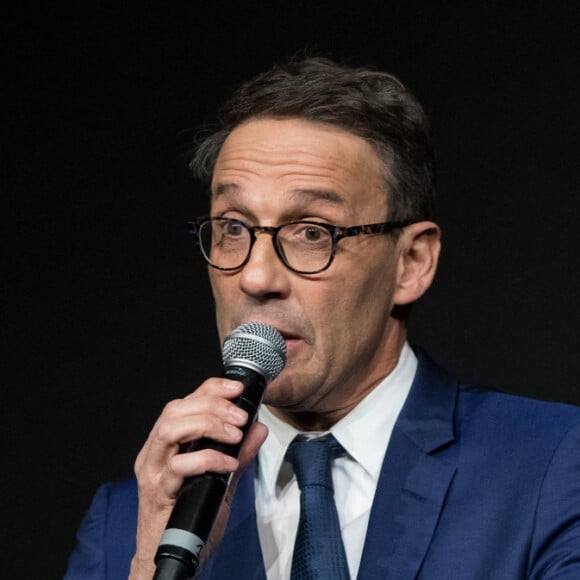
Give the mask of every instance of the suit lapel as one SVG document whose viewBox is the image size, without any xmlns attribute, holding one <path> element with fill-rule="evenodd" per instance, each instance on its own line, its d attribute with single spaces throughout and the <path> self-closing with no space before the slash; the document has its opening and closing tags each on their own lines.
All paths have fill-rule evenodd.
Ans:
<svg viewBox="0 0 580 580">
<path fill-rule="evenodd" d="M 411 391 L 395 426 L 383 464 L 372 508 L 358 576 L 361 580 L 384 579 L 412 579 L 417 577 L 426 554 L 456 468 L 453 452 L 448 453 L 454 439 L 453 424 L 457 385 L 423 353 L 418 352 L 419 366 Z M 252 462 L 241 478 L 232 505 L 231 515 L 223 540 L 204 567 L 201 577 L 213 580 L 230 580 L 237 577 L 246 580 L 266 580 L 256 520 L 254 488 L 256 462 Z"/>
<path fill-rule="evenodd" d="M 376 578 L 411 579 L 416 578 L 426 554 L 456 468 L 452 455 L 447 454 L 445 459 L 437 452 L 454 441 L 453 421 L 457 389 L 456 382 L 452 380 L 424 354 L 418 352 L 419 366 L 411 391 L 394 429 L 383 464 L 372 509 L 358 577 L 365 580 Z"/>
<path fill-rule="evenodd" d="M 234 578 L 241 578 L 249 580 L 266 580 L 265 571 L 258 533 L 255 506 L 254 481 L 256 466 L 255 460 L 246 469 L 240 480 L 232 503 L 230 516 L 223 540 L 203 567 L 201 578 L 215 580 L 230 580 Z"/>
</svg>

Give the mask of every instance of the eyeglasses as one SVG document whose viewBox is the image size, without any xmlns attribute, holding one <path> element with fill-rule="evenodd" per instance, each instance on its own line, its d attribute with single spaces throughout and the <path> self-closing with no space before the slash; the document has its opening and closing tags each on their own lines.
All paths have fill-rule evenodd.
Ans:
<svg viewBox="0 0 580 580">
<path fill-rule="evenodd" d="M 387 234 L 411 224 L 414 221 L 388 222 L 347 227 L 311 221 L 297 221 L 275 227 L 265 226 L 250 226 L 237 219 L 217 217 L 204 217 L 188 222 L 188 227 L 208 264 L 216 269 L 228 271 L 242 268 L 248 262 L 257 233 L 266 233 L 272 236 L 272 242 L 276 253 L 285 266 L 294 272 L 301 274 L 315 274 L 326 270 L 331 264 L 335 256 L 338 242 L 344 238 L 358 235 Z"/>
</svg>

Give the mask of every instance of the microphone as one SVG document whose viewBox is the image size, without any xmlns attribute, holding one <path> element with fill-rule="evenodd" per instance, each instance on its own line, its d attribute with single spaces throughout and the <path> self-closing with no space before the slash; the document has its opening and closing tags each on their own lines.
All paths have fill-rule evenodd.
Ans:
<svg viewBox="0 0 580 580">
<path fill-rule="evenodd" d="M 155 556 L 156 570 L 153 580 L 184 580 L 193 576 L 199 564 L 199 555 L 209 535 L 233 474 L 207 473 L 186 478 L 182 486 Z M 248 413 L 248 421 L 242 429 L 243 434 L 242 441 L 237 444 L 224 444 L 204 438 L 186 445 L 184 452 L 205 449 L 215 449 L 237 458 L 243 442 L 260 406 L 266 386 L 280 374 L 286 364 L 286 346 L 283 338 L 276 329 L 264 323 L 248 322 L 237 327 L 224 341 L 222 357 L 225 371 L 223 376 L 229 379 L 241 381 L 245 387 L 243 393 L 233 402 Z"/>
</svg>

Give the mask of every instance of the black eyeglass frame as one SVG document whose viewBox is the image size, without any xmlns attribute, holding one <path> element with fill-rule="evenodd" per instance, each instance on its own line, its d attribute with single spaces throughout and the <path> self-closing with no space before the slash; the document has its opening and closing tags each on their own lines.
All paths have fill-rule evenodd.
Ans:
<svg viewBox="0 0 580 580">
<path fill-rule="evenodd" d="M 416 222 L 416 220 L 394 221 L 344 227 L 326 223 L 307 220 L 299 220 L 275 226 L 250 226 L 238 219 L 213 216 L 207 216 L 194 219 L 187 223 L 189 233 L 194 237 L 195 241 L 208 265 L 216 269 L 224 271 L 233 271 L 243 268 L 249 261 L 252 249 L 256 239 L 256 232 L 271 234 L 272 243 L 277 256 L 290 271 L 304 275 L 313 275 L 324 271 L 330 267 L 336 254 L 338 242 L 344 238 L 358 235 L 389 234 L 396 230 L 401 229 Z M 297 224 L 312 225 L 326 229 L 330 233 L 332 241 L 332 247 L 329 259 L 325 266 L 315 271 L 304 271 L 296 269 L 289 264 L 282 248 L 278 241 L 278 233 L 282 228 Z M 221 221 L 239 225 L 250 232 L 250 243 L 246 257 L 241 264 L 235 267 L 221 267 L 212 263 L 204 251 L 200 238 L 200 229 L 206 222 Z"/>
</svg>

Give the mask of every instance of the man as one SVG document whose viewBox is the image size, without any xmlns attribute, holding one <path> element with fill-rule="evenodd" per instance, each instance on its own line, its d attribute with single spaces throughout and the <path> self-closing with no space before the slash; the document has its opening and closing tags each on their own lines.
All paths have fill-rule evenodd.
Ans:
<svg viewBox="0 0 580 580">
<path fill-rule="evenodd" d="M 275 68 L 241 87 L 222 111 L 222 128 L 200 145 L 192 164 L 197 175 L 211 180 L 211 219 L 198 220 L 194 227 L 208 262 L 221 340 L 240 324 L 253 320 L 276 326 L 287 344 L 287 368 L 266 388 L 265 403 L 244 444 L 239 461 L 213 450 L 179 453 L 180 444 L 205 437 L 227 443 L 239 442 L 247 416 L 230 401 L 242 393 L 240 383 L 211 377 L 184 399 L 168 403 L 135 462 L 137 481 L 109 484 L 100 490 L 79 532 L 79 544 L 69 563 L 68 578 L 152 578 L 153 558 L 184 477 L 211 471 L 237 474 L 204 553 L 200 578 L 335 578 L 316 566 L 300 576 L 294 550 L 306 524 L 292 451 L 293 440 L 338 441 L 342 454 L 332 460 L 332 478 L 340 528 L 339 551 L 346 570 L 340 577 L 411 579 L 580 579 L 580 409 L 493 393 L 452 380 L 421 351 L 409 348 L 405 322 L 410 306 L 431 286 L 441 245 L 439 227 L 432 221 L 433 157 L 425 115 L 415 97 L 394 77 L 375 71 L 342 67 L 321 58 Z M 328 534 L 309 557 L 315 560 L 334 539 Z"/>
</svg>

